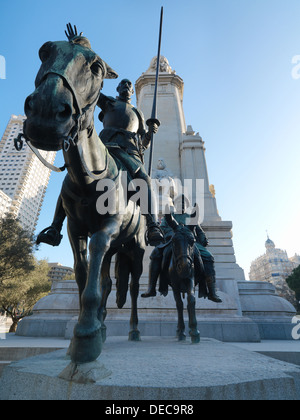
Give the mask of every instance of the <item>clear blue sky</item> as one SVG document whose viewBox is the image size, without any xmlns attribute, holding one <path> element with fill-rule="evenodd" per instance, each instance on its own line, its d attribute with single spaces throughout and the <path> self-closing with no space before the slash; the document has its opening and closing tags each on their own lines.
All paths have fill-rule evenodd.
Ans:
<svg viewBox="0 0 300 420">
<path fill-rule="evenodd" d="M 90 39 L 94 50 L 118 72 L 121 78 L 126 77 L 134 81 L 148 68 L 151 59 L 156 53 L 160 7 L 164 6 L 164 21 L 162 53 L 185 82 L 184 105 L 186 121 L 204 138 L 210 183 L 215 185 L 218 208 L 222 219 L 233 221 L 233 239 L 238 264 L 243 268 L 247 277 L 251 261 L 265 252 L 266 229 L 278 248 L 286 249 L 290 256 L 300 252 L 300 194 L 299 190 L 300 172 L 300 80 L 292 77 L 292 58 L 300 53 L 300 0 L 294 0 L 142 0 L 58 0 L 47 2 L 36 0 L 0 0 L 0 54 L 6 58 L 6 80 L 0 80 L 0 135 L 2 135 L 11 114 L 22 114 L 25 97 L 33 91 L 35 76 L 39 67 L 38 49 L 47 40 L 64 40 L 65 23 L 72 22 Z M 64 175 L 52 174 L 38 226 L 38 231 L 50 224 Z M 43 245 L 36 256 L 72 266 L 73 260 L 65 231 L 61 248 L 53 248 Z M 105 81 L 104 90 L 106 94 L 114 96 L 117 81 Z"/>
</svg>

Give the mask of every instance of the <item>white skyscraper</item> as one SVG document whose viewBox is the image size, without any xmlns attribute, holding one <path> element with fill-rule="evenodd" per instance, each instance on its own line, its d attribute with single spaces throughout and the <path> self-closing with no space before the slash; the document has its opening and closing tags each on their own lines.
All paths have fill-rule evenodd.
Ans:
<svg viewBox="0 0 300 420">
<path fill-rule="evenodd" d="M 14 140 L 22 130 L 25 117 L 12 115 L 0 143 L 0 218 L 9 212 L 15 215 L 20 221 L 23 227 L 33 232 L 35 230 L 46 190 L 48 185 L 51 171 L 43 165 L 25 143 L 22 151 L 17 151 L 14 146 Z M 56 152 L 41 152 L 42 156 L 50 163 L 54 163 Z"/>
</svg>

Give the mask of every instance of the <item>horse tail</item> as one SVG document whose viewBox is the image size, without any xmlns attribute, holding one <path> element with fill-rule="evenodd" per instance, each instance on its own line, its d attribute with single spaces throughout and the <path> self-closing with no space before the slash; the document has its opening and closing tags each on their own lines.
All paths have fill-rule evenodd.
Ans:
<svg viewBox="0 0 300 420">
<path fill-rule="evenodd" d="M 128 287 L 129 281 L 129 277 L 131 273 L 131 262 L 129 258 L 122 252 L 118 252 L 116 256 L 115 268 L 116 286 L 117 291 L 116 292 L 116 300 L 117 306 L 120 310 L 125 305 L 127 297 Z"/>
</svg>

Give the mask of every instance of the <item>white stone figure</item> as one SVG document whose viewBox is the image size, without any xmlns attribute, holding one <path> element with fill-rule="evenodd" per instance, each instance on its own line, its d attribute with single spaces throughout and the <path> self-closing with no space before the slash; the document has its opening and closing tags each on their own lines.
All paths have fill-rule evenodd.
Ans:
<svg viewBox="0 0 300 420">
<path fill-rule="evenodd" d="M 154 190 L 156 193 L 158 201 L 159 213 L 163 215 L 173 210 L 173 200 L 177 193 L 176 183 L 175 183 L 172 172 L 168 170 L 164 158 L 158 158 L 157 169 L 153 171 L 153 175 L 152 177 Z"/>
<path fill-rule="evenodd" d="M 160 61 L 159 72 L 163 73 L 174 74 L 176 73 L 171 67 L 166 57 L 162 56 L 160 56 Z M 151 61 L 150 65 L 146 73 L 155 73 L 156 71 L 157 61 L 157 57 L 154 57 Z"/>
</svg>

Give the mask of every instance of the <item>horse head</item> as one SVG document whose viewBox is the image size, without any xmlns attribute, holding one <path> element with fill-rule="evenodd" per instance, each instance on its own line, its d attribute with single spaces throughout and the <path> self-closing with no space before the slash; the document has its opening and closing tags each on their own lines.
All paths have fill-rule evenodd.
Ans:
<svg viewBox="0 0 300 420">
<path fill-rule="evenodd" d="M 25 113 L 27 117 L 24 127 L 24 134 L 34 147 L 44 150 L 59 151 L 63 146 L 64 140 L 70 137 L 71 133 L 76 133 L 80 129 L 86 129 L 92 124 L 94 112 L 104 80 L 118 77 L 117 73 L 91 49 L 90 41 L 82 36 L 76 36 L 68 41 L 47 42 L 39 49 L 39 56 L 42 63 L 35 81 L 35 91 L 25 100 Z"/>
<path fill-rule="evenodd" d="M 165 216 L 167 221 L 167 222 L 174 231 L 174 235 L 172 239 L 172 254 L 173 262 L 175 269 L 177 273 L 180 278 L 190 278 L 193 276 L 194 264 L 194 246 L 196 241 L 195 236 L 191 230 L 186 226 L 178 223 L 173 216 L 170 214 Z"/>
</svg>

